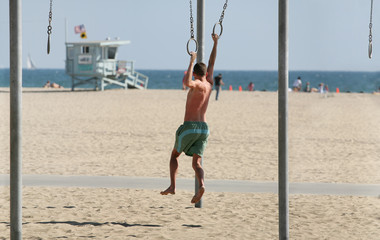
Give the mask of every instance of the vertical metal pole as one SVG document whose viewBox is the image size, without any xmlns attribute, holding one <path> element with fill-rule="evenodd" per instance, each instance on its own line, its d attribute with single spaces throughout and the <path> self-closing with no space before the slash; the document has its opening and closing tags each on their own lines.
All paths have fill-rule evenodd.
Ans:
<svg viewBox="0 0 380 240">
<path fill-rule="evenodd" d="M 288 137 L 287 133 L 288 119 L 288 0 L 279 0 L 279 20 L 278 67 L 278 134 L 278 155 L 279 153 L 278 165 L 279 211 L 279 239 L 282 240 L 289 239 L 289 208 L 288 195 L 289 191 L 288 178 Z"/>
<path fill-rule="evenodd" d="M 68 41 L 68 21 L 66 17 L 65 20 L 65 45 Z"/>
<path fill-rule="evenodd" d="M 74 85 L 75 81 L 73 76 L 71 77 L 72 79 L 72 86 L 71 91 L 74 91 Z M 72 69 L 71 70 L 72 72 Z"/>
<path fill-rule="evenodd" d="M 204 62 L 204 46 L 205 20 L 205 1 L 203 0 L 197 0 L 197 36 L 196 36 L 198 43 L 197 62 Z"/>
<path fill-rule="evenodd" d="M 10 228 L 10 235 L 12 240 L 18 240 L 22 239 L 22 163 L 21 138 L 22 128 L 21 130 L 22 110 L 22 11 L 21 0 L 9 0 L 9 11 L 10 33 Z"/>
<path fill-rule="evenodd" d="M 203 0 L 197 0 L 197 39 L 198 43 L 197 62 L 204 62 L 204 49 L 205 43 L 204 45 L 205 19 L 205 1 Z M 197 179 L 195 175 L 195 194 L 198 192 L 199 188 L 199 184 Z M 195 207 L 200 208 L 202 208 L 202 199 L 197 203 L 196 202 Z M 203 156 L 202 158 L 201 165 L 203 164 Z"/>
</svg>

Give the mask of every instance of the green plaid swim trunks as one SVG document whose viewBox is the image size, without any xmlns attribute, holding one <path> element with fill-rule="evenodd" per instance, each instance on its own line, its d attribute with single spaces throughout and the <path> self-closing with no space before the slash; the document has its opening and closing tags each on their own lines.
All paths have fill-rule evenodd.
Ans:
<svg viewBox="0 0 380 240">
<path fill-rule="evenodd" d="M 198 154 L 196 155 L 202 156 L 207 144 L 207 141 L 209 134 L 208 126 L 206 122 L 194 122 L 186 121 L 176 130 L 176 139 L 174 147 L 178 153 L 184 152 L 188 156 L 193 156 L 193 154 Z"/>
</svg>

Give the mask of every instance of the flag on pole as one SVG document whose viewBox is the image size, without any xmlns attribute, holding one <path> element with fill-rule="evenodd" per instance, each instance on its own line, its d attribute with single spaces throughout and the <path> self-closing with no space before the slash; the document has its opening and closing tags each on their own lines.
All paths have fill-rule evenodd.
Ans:
<svg viewBox="0 0 380 240">
<path fill-rule="evenodd" d="M 81 25 L 75 26 L 74 30 L 76 34 L 86 32 L 85 26 L 82 24 Z"/>
</svg>

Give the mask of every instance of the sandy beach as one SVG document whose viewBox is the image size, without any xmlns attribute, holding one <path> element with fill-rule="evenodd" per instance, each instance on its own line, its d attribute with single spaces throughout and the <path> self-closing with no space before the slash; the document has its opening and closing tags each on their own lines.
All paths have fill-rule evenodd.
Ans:
<svg viewBox="0 0 380 240">
<path fill-rule="evenodd" d="M 31 89 L 27 89 L 23 95 L 23 174 L 38 174 L 108 176 L 169 177 L 169 157 L 174 144 L 174 133 L 183 120 L 186 92 L 179 90 L 110 90 L 105 92 Z M 278 203 L 276 194 L 218 193 L 205 191 L 203 209 L 196 209 L 189 203 L 193 193 L 179 189 L 175 196 L 160 196 L 159 191 L 147 190 L 87 188 L 24 187 L 23 212 L 24 239 L 105 239 L 278 239 Z M 289 93 L 289 182 L 302 182 L 380 184 L 380 95 L 348 93 L 323 95 L 315 93 Z M 220 179 L 266 181 L 277 181 L 277 117 L 277 92 L 239 92 L 222 91 L 218 102 L 214 100 L 215 93 L 211 96 L 207 117 L 211 133 L 203 162 L 207 188 L 207 179 Z M 290 195 L 290 238 L 298 239 L 377 239 L 380 234 L 380 197 L 309 195 Z M 3 88 L 0 93 L 0 174 L 9 174 L 9 89 Z M 0 239 L 9 239 L 9 187 L 0 187 Z M 189 157 L 181 156 L 178 178 L 190 178 L 194 176 Z"/>
</svg>

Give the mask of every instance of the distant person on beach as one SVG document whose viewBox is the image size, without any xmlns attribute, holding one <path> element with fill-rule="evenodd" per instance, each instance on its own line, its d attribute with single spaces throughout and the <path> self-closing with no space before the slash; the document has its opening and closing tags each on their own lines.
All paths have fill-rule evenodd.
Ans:
<svg viewBox="0 0 380 240">
<path fill-rule="evenodd" d="M 215 77 L 215 82 L 214 82 L 215 84 L 216 96 L 215 100 L 218 100 L 219 94 L 219 93 L 221 90 L 221 86 L 225 84 L 224 83 L 222 79 L 222 74 L 217 74 L 219 75 Z"/>
<path fill-rule="evenodd" d="M 311 92 L 310 82 L 307 82 L 305 88 L 304 87 L 304 92 Z"/>
<path fill-rule="evenodd" d="M 187 90 L 187 88 L 185 84 L 186 74 L 187 76 L 187 71 L 185 71 L 184 74 L 182 82 L 182 88 L 183 90 Z"/>
<path fill-rule="evenodd" d="M 320 83 L 318 88 L 318 92 L 321 93 L 325 93 L 324 83 Z"/>
<path fill-rule="evenodd" d="M 50 87 L 53 88 L 62 88 L 64 87 L 56 83 L 51 83 Z"/>
<path fill-rule="evenodd" d="M 254 91 L 254 86 L 253 82 L 250 82 L 248 86 L 248 91 Z"/>
<path fill-rule="evenodd" d="M 51 81 L 47 81 L 45 85 L 44 84 L 43 88 L 62 88 L 64 87 L 54 82 L 52 83 L 49 82 Z"/>
<path fill-rule="evenodd" d="M 49 88 L 50 86 L 50 81 L 47 81 L 43 87 L 44 88 Z"/>
<path fill-rule="evenodd" d="M 209 100 L 212 90 L 214 65 L 216 58 L 218 39 L 218 35 L 214 34 L 213 33 L 212 38 L 214 42 L 207 67 L 205 63 L 198 63 L 194 64 L 197 54 L 191 51 L 191 57 L 186 76 L 185 85 L 190 88 L 187 97 L 185 112 L 184 123 L 176 130 L 176 141 L 170 157 L 170 185 L 165 191 L 161 191 L 161 195 L 175 194 L 176 188 L 176 177 L 178 170 L 178 158 L 183 151 L 188 156 L 192 156 L 192 166 L 195 172 L 196 177 L 199 184 L 199 190 L 192 198 L 191 203 L 195 203 L 199 202 L 205 192 L 204 179 L 204 172 L 201 165 L 202 156 L 206 146 L 209 133 L 208 127 L 205 116 Z M 194 80 L 191 79 L 194 75 Z"/>
<path fill-rule="evenodd" d="M 301 90 L 302 86 L 302 81 L 300 75 L 293 83 L 293 91 L 297 92 Z"/>
</svg>

